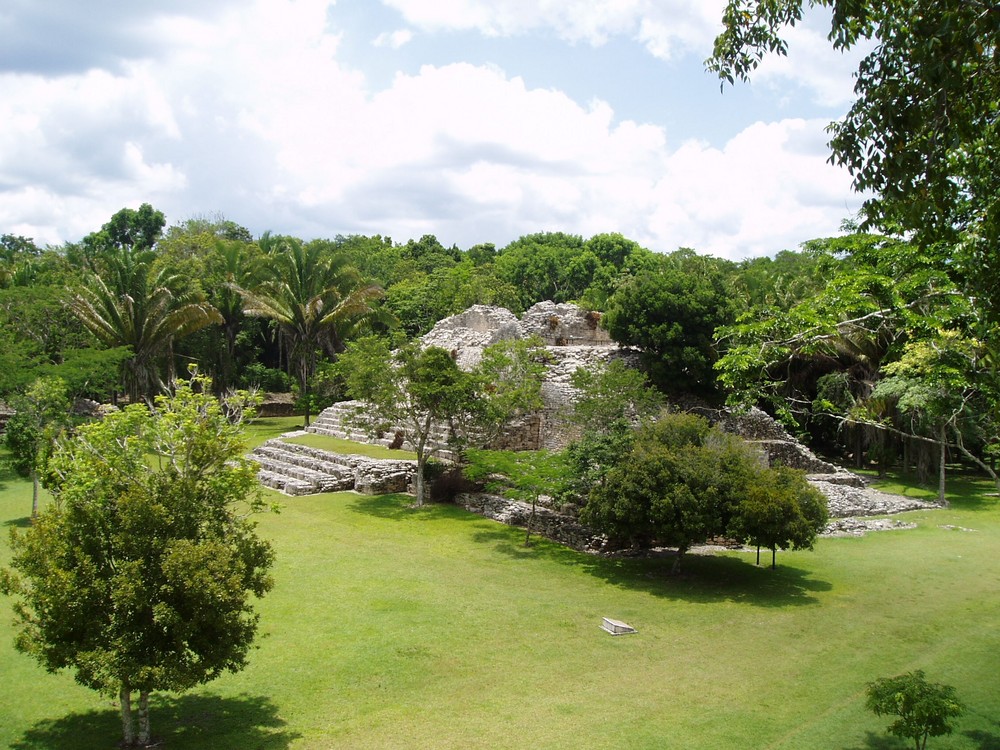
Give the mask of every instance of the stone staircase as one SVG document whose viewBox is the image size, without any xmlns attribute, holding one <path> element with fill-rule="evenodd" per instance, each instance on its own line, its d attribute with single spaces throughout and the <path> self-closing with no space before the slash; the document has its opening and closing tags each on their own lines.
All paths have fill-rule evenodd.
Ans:
<svg viewBox="0 0 1000 750">
<path fill-rule="evenodd" d="M 257 448 L 249 456 L 260 465 L 258 477 L 263 485 L 293 496 L 352 490 L 365 494 L 374 495 L 409 491 L 416 468 L 416 462 L 404 460 L 382 460 L 361 456 L 335 453 L 283 441 L 279 438 L 270 440 Z"/>
<path fill-rule="evenodd" d="M 307 429 L 308 432 L 395 449 L 415 450 L 415 446 L 403 437 L 403 431 L 395 426 L 391 426 L 383 431 L 379 437 L 372 437 L 364 430 L 357 426 L 355 415 L 359 409 L 364 409 L 361 401 L 346 401 L 333 404 L 316 417 Z M 435 456 L 450 460 L 454 455 L 448 448 L 448 442 L 451 435 L 448 426 L 439 426 L 429 435 L 429 445 L 436 450 Z"/>
</svg>

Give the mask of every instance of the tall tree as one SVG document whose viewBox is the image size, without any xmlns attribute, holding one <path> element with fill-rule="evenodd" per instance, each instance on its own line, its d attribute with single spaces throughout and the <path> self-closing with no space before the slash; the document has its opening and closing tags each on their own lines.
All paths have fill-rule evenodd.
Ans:
<svg viewBox="0 0 1000 750">
<path fill-rule="evenodd" d="M 90 274 L 85 286 L 70 299 L 69 306 L 84 326 L 108 347 L 130 347 L 131 355 L 124 365 L 124 386 L 130 400 L 150 399 L 163 390 L 164 383 L 160 368 L 173 369 L 170 354 L 174 342 L 210 324 L 223 322 L 219 312 L 195 292 L 176 292 L 181 282 L 164 267 L 154 273 L 151 267 L 155 257 L 153 252 L 125 248 L 105 256 L 103 275 Z"/>
<path fill-rule="evenodd" d="M 295 238 L 276 238 L 266 234 L 261 241 L 266 257 L 262 279 L 252 290 L 234 283 L 233 288 L 243 297 L 245 314 L 273 320 L 287 346 L 290 368 L 298 380 L 301 399 L 306 406 L 305 423 L 309 424 L 309 385 L 321 351 L 342 352 L 346 340 L 360 331 L 369 330 L 374 323 L 391 324 L 391 316 L 375 304 L 384 294 L 378 285 L 364 283 L 356 271 L 342 255 L 330 253 L 323 243 L 304 244 Z"/>
<path fill-rule="evenodd" d="M 995 320 L 1000 313 L 1000 296 L 994 281 L 1000 274 L 1000 172 L 995 168 L 1000 154 L 1000 5 L 989 0 L 730 0 L 723 14 L 723 28 L 707 66 L 727 82 L 747 79 L 767 54 L 788 54 L 784 31 L 801 20 L 805 7 L 820 6 L 832 9 L 829 39 L 835 49 L 849 49 L 868 40 L 875 44 L 857 67 L 854 104 L 843 120 L 830 125 L 832 161 L 846 166 L 853 176 L 855 189 L 874 194 L 863 205 L 868 224 L 886 231 L 910 231 L 915 244 L 923 250 L 943 243 L 955 253 L 949 269 L 983 297 Z"/>
<path fill-rule="evenodd" d="M 405 441 L 415 450 L 417 461 L 415 484 L 416 505 L 422 505 L 425 497 L 424 474 L 428 460 L 441 449 L 440 439 L 435 439 L 436 434 L 452 432 L 456 420 L 470 408 L 474 396 L 475 382 L 471 375 L 460 370 L 449 352 L 439 347 L 420 348 L 417 344 L 411 343 L 393 352 L 386 340 L 368 337 L 351 343 L 336 364 L 351 396 L 364 402 L 355 415 L 359 424 L 373 434 L 381 434 L 390 429 L 402 431 Z"/>
<path fill-rule="evenodd" d="M 603 324 L 618 343 L 641 348 L 644 363 L 654 384 L 667 392 L 678 393 L 692 392 L 708 396 L 715 392 L 714 363 L 717 357 L 714 341 L 715 329 L 732 321 L 734 306 L 725 285 L 723 262 L 713 258 L 699 257 L 688 251 L 678 251 L 668 256 L 660 257 L 654 266 L 624 281 L 609 300 Z"/>
<path fill-rule="evenodd" d="M 950 443 L 986 469 L 990 468 L 970 448 L 981 450 L 996 440 L 999 390 L 995 366 L 995 346 L 976 304 L 951 280 L 938 255 L 918 251 L 907 242 L 869 235 L 852 235 L 823 242 L 831 264 L 825 289 L 786 310 L 764 307 L 752 308 L 734 325 L 717 331 L 723 354 L 716 366 L 734 407 L 766 403 L 788 421 L 796 421 L 801 429 L 817 423 L 845 425 L 855 433 L 853 451 L 860 466 L 863 452 L 862 431 L 934 448 L 943 470 L 943 452 Z M 884 451 L 881 438 L 875 442 Z"/>
<path fill-rule="evenodd" d="M 164 214 L 147 203 L 143 203 L 138 209 L 123 208 L 112 216 L 99 230 L 85 237 L 79 245 L 68 247 L 67 252 L 69 259 L 93 273 L 103 273 L 105 261 L 118 255 L 124 251 L 141 252 L 152 250 L 161 235 L 166 222 Z"/>
<path fill-rule="evenodd" d="M 178 382 L 172 395 L 158 397 L 155 411 L 140 403 L 83 427 L 54 453 L 48 467 L 56 502 L 45 508 L 29 530 L 13 536 L 12 569 L 0 572 L 0 590 L 14 597 L 19 629 L 15 645 L 50 670 L 71 669 L 80 684 L 119 697 L 124 745 L 150 745 L 149 694 L 157 690 L 182 691 L 245 666 L 259 620 L 251 604 L 273 586 L 268 573 L 274 555 L 268 543 L 258 537 L 248 513 L 263 509 L 254 464 L 246 458 L 239 413 L 246 414 L 240 396 L 230 410 L 209 394 L 211 384 L 197 378 L 193 384 Z M 137 724 L 132 711 L 132 694 L 138 693 Z"/>
</svg>

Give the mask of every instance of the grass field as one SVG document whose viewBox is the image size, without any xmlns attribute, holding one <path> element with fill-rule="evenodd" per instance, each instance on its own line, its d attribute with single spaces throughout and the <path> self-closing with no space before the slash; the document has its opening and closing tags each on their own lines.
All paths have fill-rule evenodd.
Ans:
<svg viewBox="0 0 1000 750">
<path fill-rule="evenodd" d="M 543 542 L 526 550 L 522 533 L 445 505 L 412 509 L 406 496 L 364 497 L 349 493 L 284 499 L 282 513 L 260 517 L 260 529 L 277 547 L 276 587 L 260 604 L 262 637 L 247 669 L 180 696 L 154 696 L 152 726 L 163 747 L 189 749 L 466 748 L 752 748 L 882 750 L 907 746 L 884 735 L 885 722 L 863 711 L 865 681 L 921 667 L 932 680 L 953 684 L 969 709 L 953 736 L 930 740 L 930 748 L 1000 749 L 1000 507 L 988 484 L 965 478 L 957 483 L 952 508 L 905 514 L 918 529 L 819 541 L 815 552 L 779 553 L 777 571 L 753 567 L 751 553 L 690 559 L 682 578 L 668 578 L 669 560 L 605 560 Z M 68 674 L 51 675 L 13 649 L 9 600 L 0 599 L 0 748 L 78 750 L 115 747 L 120 728 L 113 701 L 77 686 Z M 31 486 L 7 476 L 0 490 L 0 525 L 26 526 Z M 612 637 L 598 628 L 602 615 L 624 620 L 639 629 L 636 635 Z M 0 548 L 0 565 L 10 558 L 5 533 Z"/>
</svg>

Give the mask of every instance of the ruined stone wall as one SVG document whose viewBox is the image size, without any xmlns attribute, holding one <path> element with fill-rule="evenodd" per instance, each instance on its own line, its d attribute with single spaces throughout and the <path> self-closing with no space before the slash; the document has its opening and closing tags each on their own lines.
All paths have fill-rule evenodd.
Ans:
<svg viewBox="0 0 1000 750">
<path fill-rule="evenodd" d="M 541 505 L 536 506 L 533 518 L 530 504 L 496 495 L 481 493 L 462 493 L 456 499 L 456 503 L 474 513 L 509 525 L 527 528 L 530 522 L 532 533 L 561 543 L 578 550 L 595 552 L 603 549 L 607 542 L 607 537 L 580 523 L 576 518 Z"/>
</svg>

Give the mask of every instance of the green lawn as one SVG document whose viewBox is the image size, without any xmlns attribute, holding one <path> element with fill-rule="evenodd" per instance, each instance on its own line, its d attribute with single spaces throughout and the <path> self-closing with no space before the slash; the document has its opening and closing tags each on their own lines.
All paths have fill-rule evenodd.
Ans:
<svg viewBox="0 0 1000 750">
<path fill-rule="evenodd" d="M 986 483 L 968 484 L 947 509 L 906 514 L 918 529 L 820 541 L 815 552 L 779 553 L 777 571 L 752 566 L 752 553 L 691 559 L 682 578 L 668 579 L 669 561 L 604 560 L 545 543 L 525 550 L 522 533 L 444 505 L 412 509 L 408 497 L 343 494 L 282 499 L 282 513 L 261 518 L 261 529 L 277 546 L 276 589 L 260 603 L 263 636 L 247 670 L 178 697 L 155 697 L 152 728 L 166 748 L 352 748 L 656 748 L 884 749 L 907 747 L 884 736 L 885 722 L 862 710 L 865 681 L 921 667 L 932 680 L 953 684 L 970 709 L 953 736 L 931 740 L 930 748 L 1000 749 L 1000 506 Z M 8 600 L 0 600 L 0 747 L 64 750 L 114 748 L 120 730 L 113 701 L 76 686 L 69 674 L 50 675 L 13 649 Z M 30 505 L 30 485 L 7 476 L 0 492 L 0 524 L 24 526 Z M 639 629 L 636 635 L 611 637 L 598 628 L 602 615 L 622 619 Z M 9 559 L 5 536 L 0 561 Z"/>
<path fill-rule="evenodd" d="M 311 433 L 306 435 L 288 438 L 287 442 L 304 445 L 337 453 L 359 455 L 383 459 L 402 459 L 415 460 L 416 455 L 413 451 L 391 450 L 381 446 L 355 442 L 318 434 Z M 252 448 L 270 439 L 278 437 L 284 433 L 302 428 L 302 417 L 275 417 L 255 420 L 248 428 L 248 442 Z"/>
</svg>

